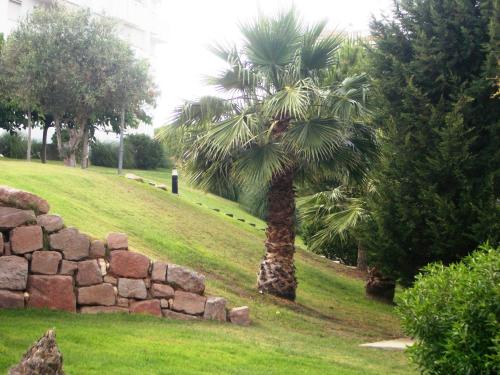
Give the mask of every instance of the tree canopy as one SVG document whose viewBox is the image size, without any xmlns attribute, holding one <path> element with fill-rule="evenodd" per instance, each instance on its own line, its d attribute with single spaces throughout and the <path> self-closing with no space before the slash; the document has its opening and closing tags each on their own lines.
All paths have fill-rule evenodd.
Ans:
<svg viewBox="0 0 500 375">
<path fill-rule="evenodd" d="M 58 137 L 58 146 L 60 153 L 73 167 L 76 163 L 76 151 L 82 147 L 82 166 L 85 166 L 88 155 L 88 140 L 95 126 L 113 123 L 123 108 L 128 112 L 128 118 L 148 119 L 143 110 L 145 104 L 154 104 L 154 99 L 157 94 L 152 81 L 147 63 L 136 58 L 130 46 L 116 36 L 114 23 L 107 18 L 92 16 L 89 10 L 70 10 L 56 4 L 36 8 L 20 24 L 8 38 L 3 56 L 3 65 L 6 71 L 10 89 L 22 103 L 26 102 L 32 106 L 37 106 L 45 113 L 53 116 Z M 69 133 L 69 139 L 64 144 L 60 135 L 63 126 Z"/>
<path fill-rule="evenodd" d="M 24 123 L 24 111 L 16 101 L 9 93 L 9 88 L 7 83 L 4 65 L 2 63 L 2 56 L 4 52 L 4 47 L 5 43 L 3 34 L 0 32 L 0 128 L 10 132 L 11 133 L 15 133 Z"/>
</svg>

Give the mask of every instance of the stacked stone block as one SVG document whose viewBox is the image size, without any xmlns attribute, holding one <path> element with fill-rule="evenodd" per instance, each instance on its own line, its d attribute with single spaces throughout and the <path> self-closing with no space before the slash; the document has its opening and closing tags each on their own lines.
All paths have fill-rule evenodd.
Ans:
<svg viewBox="0 0 500 375">
<path fill-rule="evenodd" d="M 225 298 L 205 296 L 205 276 L 182 266 L 158 261 L 152 262 L 144 255 L 129 251 L 127 235 L 122 233 L 110 233 L 105 241 L 93 240 L 75 228 L 66 228 L 61 216 L 49 214 L 49 205 L 45 200 L 30 193 L 0 186 L 0 308 L 45 308 L 85 313 L 111 313 L 116 312 L 146 314 L 162 317 L 187 320 L 205 319 L 220 321 L 230 321 L 236 324 L 246 325 L 250 324 L 248 307 L 227 310 Z"/>
</svg>

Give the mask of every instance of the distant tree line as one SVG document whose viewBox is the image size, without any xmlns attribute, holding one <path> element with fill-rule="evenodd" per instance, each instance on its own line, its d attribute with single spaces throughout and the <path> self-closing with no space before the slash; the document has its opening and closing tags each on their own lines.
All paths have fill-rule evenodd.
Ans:
<svg viewBox="0 0 500 375">
<path fill-rule="evenodd" d="M 93 142 L 96 129 L 103 129 L 123 134 L 125 127 L 135 127 L 141 121 L 148 123 L 152 120 L 144 110 L 149 106 L 154 105 L 157 92 L 150 75 L 147 62 L 137 58 L 129 45 L 116 36 L 114 23 L 105 17 L 93 17 L 88 10 L 69 10 L 53 2 L 48 5 L 36 7 L 0 45 L 0 127 L 12 133 L 22 128 L 27 130 L 27 160 L 31 158 L 31 129 L 35 126 L 43 126 L 43 140 L 42 161 L 46 160 L 45 154 L 48 128 L 54 126 L 59 157 L 69 166 L 76 166 L 78 153 L 82 168 L 87 168 L 89 155 L 89 142 Z"/>
</svg>

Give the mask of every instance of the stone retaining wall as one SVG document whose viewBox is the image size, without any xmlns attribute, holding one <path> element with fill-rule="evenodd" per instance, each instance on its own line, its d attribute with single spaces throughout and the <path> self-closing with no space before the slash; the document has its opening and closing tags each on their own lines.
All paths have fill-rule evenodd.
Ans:
<svg viewBox="0 0 500 375">
<path fill-rule="evenodd" d="M 237 324 L 246 325 L 250 324 L 248 306 L 227 310 L 225 298 L 205 296 L 205 276 L 182 266 L 158 261 L 153 262 L 144 255 L 129 251 L 127 234 L 110 232 L 105 241 L 92 239 L 75 228 L 66 228 L 61 216 L 49 214 L 49 203 L 33 194 L 0 185 L 0 308 L 45 308 L 85 313 L 106 313 L 113 312 L 149 314 L 162 317 L 188 320 L 205 319 L 231 322 Z"/>
</svg>

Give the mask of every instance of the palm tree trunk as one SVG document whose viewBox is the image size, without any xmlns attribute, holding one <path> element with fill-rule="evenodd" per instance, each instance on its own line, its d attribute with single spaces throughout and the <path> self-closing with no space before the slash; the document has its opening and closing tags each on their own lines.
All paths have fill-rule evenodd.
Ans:
<svg viewBox="0 0 500 375">
<path fill-rule="evenodd" d="M 358 242 L 357 262 L 357 268 L 362 271 L 367 271 L 367 255 L 366 250 L 359 240 Z"/>
<path fill-rule="evenodd" d="M 295 237 L 294 219 L 295 207 L 295 194 L 293 186 L 294 173 L 292 169 L 274 177 L 272 181 L 268 195 L 267 238 L 265 242 L 266 252 L 265 256 L 261 264 L 258 279 L 258 287 L 259 291 L 268 293 L 295 301 L 296 294 L 297 282 L 295 275 L 295 269 L 293 256 L 295 251 L 294 243 Z"/>
</svg>

